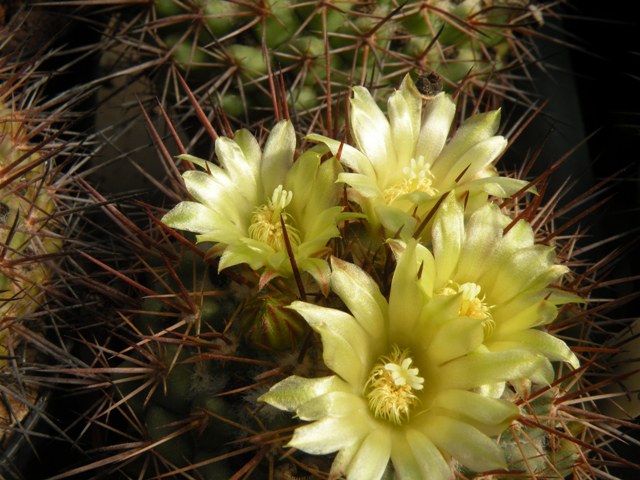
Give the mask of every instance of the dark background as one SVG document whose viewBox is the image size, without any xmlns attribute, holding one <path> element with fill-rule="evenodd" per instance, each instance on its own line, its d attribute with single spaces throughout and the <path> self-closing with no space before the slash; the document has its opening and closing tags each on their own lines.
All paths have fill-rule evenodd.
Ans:
<svg viewBox="0 0 640 480">
<path fill-rule="evenodd" d="M 557 219 L 556 228 L 594 207 L 594 211 L 589 213 L 564 233 L 580 233 L 577 247 L 586 249 L 575 257 L 586 265 L 610 257 L 599 265 L 597 275 L 599 281 L 621 280 L 616 283 L 594 290 L 593 297 L 615 299 L 609 311 L 598 312 L 596 329 L 602 329 L 590 339 L 598 346 L 609 340 L 612 334 L 620 331 L 640 316 L 640 300 L 631 297 L 640 293 L 640 281 L 633 277 L 640 276 L 640 181 L 640 22 L 634 8 L 639 2 L 625 0 L 569 0 L 560 7 L 558 18 L 546 20 L 536 44 L 541 65 L 529 68 L 533 81 L 521 80 L 521 87 L 542 101 L 549 100 L 542 111 L 502 158 L 507 168 L 517 168 L 528 157 L 542 147 L 531 176 L 543 173 L 550 166 L 566 155 L 562 165 L 552 177 L 545 198 L 573 187 L 559 202 L 559 210 L 604 180 L 610 179 L 596 191 L 591 192 L 583 203 Z M 640 447 L 634 443 L 616 442 L 612 447 L 622 458 L 640 464 Z M 522 108 L 511 109 L 503 107 L 503 123 L 506 129 L 525 112 Z M 624 480 L 638 479 L 638 471 L 611 465 L 610 473 Z M 603 357 L 598 367 L 615 374 L 615 362 Z M 638 430 L 625 429 L 626 433 L 639 440 Z M 606 204 L 595 208 L 602 199 Z"/>
<path fill-rule="evenodd" d="M 639 181 L 640 151 L 640 24 L 637 13 L 637 2 L 621 0 L 596 1 L 588 0 L 573 0 L 574 7 L 565 6 L 563 24 L 570 42 L 575 42 L 578 48 L 569 49 L 584 127 L 587 134 L 595 133 L 587 143 L 594 180 L 616 175 L 611 191 L 614 195 L 599 217 L 599 235 L 604 238 L 622 234 L 620 239 L 607 247 L 608 251 L 614 246 L 626 250 L 614 267 L 613 278 L 640 274 L 639 244 L 637 240 L 640 223 L 640 185 Z M 636 300 L 614 310 L 612 316 L 622 319 L 638 318 L 640 303 Z M 622 456 L 636 463 L 640 461 L 640 446 L 619 444 L 616 449 Z M 617 287 L 617 297 L 640 292 L 640 283 L 636 279 Z M 638 473 L 620 468 L 611 471 L 624 479 L 638 478 Z M 637 429 L 632 436 L 639 438 Z"/>
<path fill-rule="evenodd" d="M 636 3 L 622 0 L 597 1 L 573 0 L 577 8 L 564 7 L 564 22 L 568 35 L 575 36 L 576 47 L 570 51 L 585 129 L 588 134 L 596 132 L 588 142 L 595 178 L 603 178 L 622 170 L 616 181 L 616 193 L 608 220 L 605 224 L 607 229 L 636 229 L 640 226 L 639 203 L 638 164 L 640 157 L 640 27 L 637 14 L 633 8 Z"/>
<path fill-rule="evenodd" d="M 568 233 L 578 231 L 584 236 L 579 245 L 584 246 L 607 240 L 601 247 L 592 250 L 580 259 L 594 262 L 617 248 L 620 252 L 619 259 L 604 266 L 611 269 L 608 278 L 630 278 L 609 292 L 618 298 L 640 290 L 640 282 L 630 279 L 640 273 L 640 255 L 636 254 L 639 245 L 636 239 L 640 230 L 640 185 L 639 181 L 640 155 L 640 23 L 633 8 L 636 2 L 621 0 L 598 1 L 594 0 L 571 0 L 561 5 L 559 18 L 546 21 L 537 44 L 542 67 L 529 69 L 534 82 L 523 82 L 523 88 L 531 90 L 541 100 L 549 100 L 543 111 L 523 134 L 505 160 L 513 165 L 521 164 L 523 157 L 544 146 L 532 174 L 539 174 L 559 159 L 566 155 L 563 165 L 552 177 L 547 197 L 554 192 L 567 191 L 567 185 L 573 185 L 559 204 L 565 205 L 603 180 L 610 179 L 581 205 L 566 213 L 555 226 L 569 221 L 607 197 L 608 201 L 571 228 Z M 616 312 L 618 317 L 636 317 L 640 304 L 631 302 Z"/>
</svg>

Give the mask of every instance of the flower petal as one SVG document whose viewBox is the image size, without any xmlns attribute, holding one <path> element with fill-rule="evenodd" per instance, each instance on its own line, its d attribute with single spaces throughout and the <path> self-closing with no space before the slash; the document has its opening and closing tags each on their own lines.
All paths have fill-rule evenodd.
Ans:
<svg viewBox="0 0 640 480">
<path fill-rule="evenodd" d="M 499 341 L 489 343 L 489 348 L 493 351 L 501 351 L 516 348 L 520 348 L 546 357 L 553 361 L 563 361 L 568 363 L 575 369 L 579 368 L 580 364 L 578 359 L 565 342 L 558 338 L 543 331 L 530 329 L 514 332 L 509 335 L 502 336 Z"/>
<path fill-rule="evenodd" d="M 327 366 L 347 382 L 359 388 L 364 387 L 365 377 L 371 367 L 372 354 L 366 331 L 360 326 L 354 317 L 344 312 L 299 301 L 294 301 L 290 307 L 302 315 L 312 328 L 321 335 L 323 347 L 323 358 Z"/>
<path fill-rule="evenodd" d="M 316 179 L 313 185 L 313 196 L 316 197 L 316 203 L 323 206 L 335 206 L 342 191 L 342 185 L 336 184 L 337 177 L 343 170 L 341 165 L 334 157 L 321 162 L 317 172 Z M 327 149 L 322 145 L 322 151 L 317 154 L 321 156 L 324 155 Z"/>
<path fill-rule="evenodd" d="M 495 135 L 500 123 L 500 110 L 493 111 L 476 115 L 467 119 L 457 131 L 454 137 L 443 149 L 440 155 L 435 161 L 432 167 L 432 173 L 438 178 L 445 178 L 452 169 L 455 163 L 470 149 L 477 144 Z M 462 172 L 458 171 L 455 175 L 459 175 Z"/>
<path fill-rule="evenodd" d="M 219 261 L 219 271 L 239 264 L 246 263 L 254 270 L 259 270 L 265 265 L 271 252 L 266 244 L 255 242 L 250 243 L 248 242 L 237 242 L 230 243 L 224 251 Z M 205 235 L 198 237 L 198 241 L 211 240 L 209 236 Z M 259 245 L 260 249 L 256 248 Z"/>
<path fill-rule="evenodd" d="M 553 322 L 557 316 L 558 310 L 552 303 L 543 299 L 546 292 L 542 291 L 536 295 L 526 294 L 518 296 L 506 303 L 497 305 L 493 312 L 493 317 L 496 322 L 496 336 L 502 336 L 508 335 L 514 332 L 549 324 Z"/>
<path fill-rule="evenodd" d="M 511 222 L 510 218 L 500 212 L 499 208 L 492 204 L 488 204 L 472 214 L 466 224 L 465 241 L 459 257 L 457 276 L 468 282 L 478 283 L 479 278 L 488 268 L 488 261 L 492 258 L 494 249 L 501 242 L 504 228 Z"/>
<path fill-rule="evenodd" d="M 350 480 L 379 480 L 383 476 L 389 461 L 392 446 L 391 441 L 391 433 L 389 429 L 385 428 L 376 428 L 370 432 L 363 442 L 347 468 L 347 478 Z"/>
<path fill-rule="evenodd" d="M 420 243 L 416 243 L 415 250 L 415 258 L 417 267 L 418 281 L 424 293 L 430 298 L 433 294 L 435 269 L 435 262 L 432 254 L 430 250 Z M 406 248 L 407 242 L 399 240 L 389 239 L 387 243 L 391 249 L 397 262 L 400 257 Z"/>
<path fill-rule="evenodd" d="M 193 164 L 198 166 L 207 172 L 222 171 L 222 169 L 217 165 L 209 161 L 200 158 L 190 154 L 181 154 L 176 156 L 176 158 L 189 162 L 193 163 Z"/>
<path fill-rule="evenodd" d="M 552 264 L 552 260 L 547 258 L 541 259 L 536 254 L 539 248 L 547 248 L 534 245 L 535 236 L 531 226 L 528 222 L 522 220 L 513 225 L 510 229 L 494 246 L 485 259 L 485 267 L 478 281 L 487 286 L 493 285 L 493 291 L 491 295 L 487 290 L 485 293 L 490 294 L 494 303 L 502 303 L 509 300 L 515 292 L 523 290 L 528 280 L 539 273 L 543 263 Z M 526 251 L 527 258 L 525 264 L 513 261 L 513 255 L 519 254 L 524 255 Z M 503 216 L 497 212 L 497 207 L 483 209 L 487 216 Z M 508 280 L 498 283 L 496 279 L 503 270 Z M 503 288 L 507 290 L 506 294 Z"/>
<path fill-rule="evenodd" d="M 312 258 L 307 256 L 298 260 L 298 266 L 300 270 L 310 274 L 318 284 L 323 295 L 328 296 L 330 289 L 330 283 L 331 273 L 328 262 L 326 260 L 318 258 Z"/>
<path fill-rule="evenodd" d="M 258 401 L 264 402 L 281 410 L 293 412 L 302 405 L 329 392 L 340 391 L 347 391 L 351 388 L 343 381 L 334 375 L 332 376 L 309 379 L 294 375 L 284 379 L 271 387 L 267 393 L 258 398 Z"/>
<path fill-rule="evenodd" d="M 507 145 L 507 140 L 501 136 L 494 136 L 477 143 L 467 150 L 451 167 L 444 177 L 439 178 L 439 184 L 443 190 L 447 190 L 453 187 L 456 181 L 459 186 L 474 179 L 479 172 L 485 167 L 492 164 L 504 150 Z M 464 171 L 464 175 L 460 176 Z"/>
<path fill-rule="evenodd" d="M 336 222 L 334 217 L 324 217 L 319 221 L 326 211 L 335 208 L 339 197 L 338 193 L 342 186 L 336 184 L 337 175 L 340 170 L 340 165 L 334 158 L 320 163 L 321 153 L 327 149 L 323 146 L 317 146 L 302 154 L 293 165 L 286 178 L 285 188 L 293 193 L 293 198 L 288 210 L 296 219 L 299 227 L 305 234 L 305 238 L 309 239 L 315 236 L 318 225 L 330 219 L 331 226 L 335 228 Z M 320 229 L 327 229 L 323 225 Z"/>
<path fill-rule="evenodd" d="M 305 217 L 303 221 L 303 231 L 304 235 L 303 242 L 299 247 L 300 254 L 304 251 L 307 246 L 314 246 L 308 251 L 307 255 L 315 255 L 317 251 L 325 247 L 329 239 L 340 236 L 337 224 L 341 220 L 343 207 L 337 206 L 328 208 L 318 212 L 305 212 Z"/>
<path fill-rule="evenodd" d="M 231 245 L 237 242 L 239 238 L 243 235 L 242 231 L 234 225 L 231 224 L 224 218 L 213 217 L 212 219 L 217 223 L 216 228 L 205 232 L 196 236 L 197 243 L 208 242 L 216 242 L 227 245 Z"/>
<path fill-rule="evenodd" d="M 233 140 L 241 149 L 248 164 L 251 165 L 252 169 L 257 172 L 259 171 L 262 154 L 259 144 L 255 137 L 246 129 L 241 129 L 235 133 Z"/>
<path fill-rule="evenodd" d="M 337 454 L 332 464 L 329 474 L 329 478 L 343 478 L 346 470 L 348 466 L 357 453 L 362 442 L 362 438 L 359 442 L 355 442 L 350 445 L 343 447 Z"/>
<path fill-rule="evenodd" d="M 421 129 L 423 99 L 420 93 L 417 89 L 410 75 L 407 74 L 403 79 L 399 89 L 403 96 L 407 105 L 407 109 L 406 112 L 410 119 L 412 124 L 411 129 L 413 133 L 413 149 L 417 144 L 418 136 Z"/>
<path fill-rule="evenodd" d="M 331 391 L 323 395 L 312 399 L 297 408 L 296 413 L 300 419 L 308 421 L 311 420 L 317 420 L 325 417 L 347 417 L 352 415 L 354 411 L 368 412 L 368 406 L 362 395 L 341 391 Z M 350 420 L 345 418 L 345 422 Z"/>
<path fill-rule="evenodd" d="M 517 406 L 511 402 L 505 400 L 490 398 L 470 391 L 462 390 L 446 390 L 438 393 L 434 401 L 434 405 L 468 417 L 481 423 L 488 425 L 494 425 L 515 419 L 519 414 L 519 410 Z"/>
<path fill-rule="evenodd" d="M 415 153 L 416 157 L 422 156 L 427 165 L 433 165 L 436 160 L 441 153 L 447 139 L 455 113 L 456 107 L 450 97 L 443 92 L 439 94 L 429 101 L 425 108 L 425 116 L 417 142 Z"/>
<path fill-rule="evenodd" d="M 236 225 L 240 228 L 246 228 L 251 211 L 255 205 L 251 203 L 256 196 L 256 185 L 245 184 L 243 191 L 238 190 L 233 182 L 225 172 L 219 171 L 212 174 L 193 170 L 183 172 L 183 178 L 187 189 L 196 201 L 203 204 L 228 222 Z"/>
<path fill-rule="evenodd" d="M 219 137 L 215 143 L 215 149 L 218 160 L 226 172 L 230 180 L 233 184 L 236 190 L 243 192 L 250 204 L 255 205 L 257 201 L 257 188 L 259 175 L 258 166 L 246 158 L 242 148 L 233 140 L 226 137 Z M 244 135 L 250 135 L 249 133 Z"/>
<path fill-rule="evenodd" d="M 325 147 L 316 145 L 314 148 L 303 153 L 293 164 L 286 175 L 286 180 L 283 184 L 285 189 L 293 192 L 293 197 L 290 206 L 294 211 L 302 212 L 307 204 L 315 199 L 312 194 L 317 180 L 317 175 L 320 164 L 320 155 L 319 151 Z M 318 148 L 318 152 L 313 150 Z"/>
<path fill-rule="evenodd" d="M 472 426 L 464 422 L 441 416 L 435 416 L 430 419 L 423 430 L 438 447 L 451 455 L 459 462 L 471 470 L 478 472 L 506 468 L 506 462 L 502 451 L 496 442 Z"/>
<path fill-rule="evenodd" d="M 423 292 L 418 281 L 418 266 L 416 255 L 416 241 L 412 239 L 408 242 L 404 251 L 399 255 L 397 264 L 392 279 L 389 300 L 389 337 L 394 343 L 404 344 L 408 343 L 414 334 L 414 330 L 419 318 L 425 300 Z"/>
<path fill-rule="evenodd" d="M 161 221 L 168 226 L 172 228 L 197 233 L 213 230 L 218 228 L 216 221 L 216 217 L 209 208 L 199 203 L 188 201 L 184 201 L 179 203 L 162 217 Z"/>
<path fill-rule="evenodd" d="M 351 117 L 351 131 L 359 150 L 363 152 L 368 159 L 378 175 L 385 173 L 397 167 L 397 163 L 395 151 L 392 141 L 389 122 L 372 97 L 368 90 L 364 87 L 356 86 L 353 90 Z"/>
<path fill-rule="evenodd" d="M 528 290 L 539 291 L 544 289 L 567 271 L 567 267 L 553 264 L 555 253 L 552 247 L 547 247 L 539 245 L 535 245 L 531 247 L 522 247 L 509 254 L 505 251 L 498 254 L 503 261 L 493 263 L 493 268 L 485 273 L 482 280 L 483 284 L 493 286 L 486 290 L 486 295 L 494 303 L 505 303 L 520 293 Z"/>
<path fill-rule="evenodd" d="M 490 177 L 476 179 L 466 184 L 466 188 L 470 190 L 481 190 L 489 194 L 499 198 L 507 198 L 526 187 L 529 183 L 529 181 L 506 177 L 492 176 Z"/>
<path fill-rule="evenodd" d="M 284 185 L 286 174 L 292 165 L 296 143 L 295 131 L 290 120 L 283 120 L 278 122 L 269 135 L 263 152 L 261 166 L 261 177 L 265 196 L 270 197 L 272 192 L 280 185 Z"/>
<path fill-rule="evenodd" d="M 436 332 L 427 350 L 430 358 L 436 365 L 440 365 L 466 354 L 473 350 L 483 342 L 484 338 L 484 334 L 482 322 L 476 319 L 460 317 L 462 318 L 456 318 L 444 323 Z"/>
<path fill-rule="evenodd" d="M 433 294 L 435 278 L 435 260 L 430 250 L 419 243 L 416 247 L 416 257 L 419 267 L 418 271 L 420 272 L 419 280 L 421 287 L 427 296 L 431 297 Z"/>
<path fill-rule="evenodd" d="M 431 480 L 449 480 L 453 478 L 453 473 L 451 468 L 444 458 L 442 454 L 430 440 L 421 432 L 412 428 L 406 427 L 403 432 L 399 432 L 394 436 L 391 455 L 391 459 L 394 467 L 399 478 L 406 479 L 422 479 L 427 478 Z"/>
<path fill-rule="evenodd" d="M 387 232 L 391 232 L 392 235 L 398 234 L 400 238 L 407 239 L 413 235 L 417 225 L 416 219 L 409 214 L 400 209 L 379 204 L 375 206 L 374 210 L 379 222 L 383 225 Z M 373 225 L 376 225 L 375 218 L 369 218 L 369 222 Z"/>
<path fill-rule="evenodd" d="M 381 293 L 378 286 L 368 274 L 354 264 L 332 257 L 331 262 L 332 269 L 331 282 L 331 288 L 342 300 L 358 323 L 370 336 L 373 341 L 381 341 L 385 329 L 388 306 L 386 300 Z"/>
<path fill-rule="evenodd" d="M 452 278 L 458 264 L 460 255 L 465 237 L 464 220 L 464 214 L 462 204 L 452 195 L 448 195 L 440 207 L 436 216 L 433 228 L 432 238 L 433 244 L 433 253 L 435 261 L 436 275 L 437 275 L 435 284 L 440 287 L 445 285 L 448 280 Z"/>
<path fill-rule="evenodd" d="M 424 351 L 427 355 L 434 336 L 442 326 L 454 319 L 459 317 L 460 304 L 460 300 L 459 296 L 453 295 L 435 295 L 423 306 L 420 318 L 420 322 L 416 328 L 416 335 L 414 347 L 417 350 Z"/>
<path fill-rule="evenodd" d="M 374 169 L 366 155 L 352 146 L 324 136 L 316 134 L 310 134 L 305 138 L 311 141 L 324 143 L 331 151 L 334 156 L 337 156 L 340 152 L 340 162 L 355 172 L 360 173 L 376 179 L 376 175 Z"/>
<path fill-rule="evenodd" d="M 215 208 L 221 197 L 220 192 L 220 184 L 216 182 L 211 174 L 206 172 L 195 170 L 186 170 L 182 176 L 186 187 L 194 200 L 207 206 Z M 219 169 L 217 172 L 218 175 L 227 175 Z"/>
<path fill-rule="evenodd" d="M 358 173 L 349 173 L 343 172 L 338 175 L 337 181 L 348 184 L 362 196 L 369 198 L 382 198 L 383 194 L 375 180 L 376 178 Z"/>
<path fill-rule="evenodd" d="M 332 453 L 352 445 L 361 441 L 372 429 L 371 420 L 365 415 L 355 413 L 348 422 L 341 418 L 336 418 L 328 417 L 296 429 L 292 438 L 288 445 L 294 447 L 311 454 L 322 455 Z"/>
<path fill-rule="evenodd" d="M 419 131 L 417 130 L 418 126 L 415 115 L 416 111 L 416 104 L 420 107 L 422 102 L 420 98 L 411 95 L 410 91 L 396 90 L 391 96 L 388 101 L 388 113 L 393 144 L 395 151 L 398 164 L 398 167 L 408 164 L 414 156 L 414 151 Z M 419 108 L 417 117 L 419 120 Z"/>
<path fill-rule="evenodd" d="M 438 374 L 443 389 L 472 389 L 482 385 L 521 379 L 531 379 L 539 383 L 550 383 L 553 377 L 553 370 L 546 358 L 523 350 L 483 353 L 473 353 L 454 360 L 440 367 Z"/>
</svg>

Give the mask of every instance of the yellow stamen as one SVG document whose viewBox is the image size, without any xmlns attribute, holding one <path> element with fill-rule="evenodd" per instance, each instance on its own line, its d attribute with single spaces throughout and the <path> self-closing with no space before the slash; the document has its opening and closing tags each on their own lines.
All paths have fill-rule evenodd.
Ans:
<svg viewBox="0 0 640 480">
<path fill-rule="evenodd" d="M 369 407 L 375 417 L 398 425 L 405 423 L 408 419 L 412 408 L 420 401 L 414 392 L 423 389 L 424 378 L 420 377 L 418 368 L 411 368 L 413 360 L 409 355 L 408 350 L 401 350 L 395 344 L 390 354 L 380 358 L 372 370 L 365 386 L 366 395 L 369 401 Z"/>
<path fill-rule="evenodd" d="M 293 217 L 283 210 L 290 204 L 293 195 L 291 191 L 284 190 L 281 184 L 274 191 L 270 200 L 265 204 L 261 205 L 254 210 L 248 230 L 248 233 L 251 238 L 265 243 L 272 247 L 275 251 L 283 251 L 286 249 L 282 222 L 285 224 L 287 236 L 291 245 L 296 247 L 300 242 L 300 234 L 293 224 Z"/>
<path fill-rule="evenodd" d="M 388 206 L 399 197 L 405 194 L 415 192 L 421 192 L 426 193 L 431 196 L 436 196 L 439 191 L 432 186 L 435 177 L 431 172 L 430 167 L 421 155 L 418 159 L 412 159 L 409 166 L 405 166 L 402 170 L 403 176 L 401 180 L 383 191 L 383 198 Z"/>
<path fill-rule="evenodd" d="M 462 294 L 462 300 L 458 315 L 475 319 L 482 321 L 485 337 L 489 336 L 495 327 L 495 321 L 491 313 L 493 306 L 486 304 L 484 295 L 480 296 L 481 292 L 481 288 L 478 284 L 470 282 L 464 283 L 460 285 L 454 282 L 450 282 L 437 293 L 447 295 L 453 295 Z"/>
</svg>

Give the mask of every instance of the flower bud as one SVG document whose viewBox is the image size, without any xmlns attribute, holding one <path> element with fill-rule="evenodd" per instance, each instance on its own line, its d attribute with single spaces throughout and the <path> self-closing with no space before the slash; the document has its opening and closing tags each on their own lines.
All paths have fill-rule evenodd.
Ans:
<svg viewBox="0 0 640 480">
<path fill-rule="evenodd" d="M 294 348 L 306 329 L 306 324 L 299 314 L 292 310 L 286 308 L 291 302 L 289 298 L 279 295 L 262 295 L 252 301 L 248 306 L 243 315 L 246 330 L 245 337 L 250 344 L 264 348 L 281 351 Z"/>
</svg>

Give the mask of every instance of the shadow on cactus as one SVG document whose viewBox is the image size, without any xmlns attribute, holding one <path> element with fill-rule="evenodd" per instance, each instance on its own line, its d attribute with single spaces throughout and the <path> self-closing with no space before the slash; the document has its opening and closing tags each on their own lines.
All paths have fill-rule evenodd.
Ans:
<svg viewBox="0 0 640 480">
<path fill-rule="evenodd" d="M 444 94 L 425 100 L 407 76 L 382 111 L 363 87 L 355 87 L 350 109 L 352 142 L 346 143 L 321 130 L 300 143 L 288 119 L 256 137 L 246 129 L 219 136 L 210 122 L 203 126 L 215 143 L 215 159 L 201 159 L 187 153 L 175 128 L 168 128 L 177 156 L 174 160 L 154 126 L 150 128 L 169 177 L 160 185 L 171 208 L 137 204 L 136 222 L 90 187 L 91 194 L 121 231 L 110 238 L 122 247 L 113 259 L 84 255 L 103 270 L 92 282 L 116 307 L 102 313 L 107 332 L 78 331 L 92 361 L 85 369 L 67 370 L 95 400 L 83 415 L 88 421 L 80 441 L 92 447 L 78 466 L 52 478 L 66 478 L 99 470 L 126 478 L 176 476 L 186 478 L 418 478 L 610 478 L 607 470 L 616 464 L 637 467 L 632 460 L 619 457 L 613 448 L 632 424 L 603 414 L 598 404 L 613 396 L 604 390 L 620 377 L 602 369 L 599 362 L 614 351 L 593 339 L 606 312 L 629 298 L 601 305 L 596 297 L 610 257 L 592 265 L 579 260 L 587 251 L 567 229 L 588 214 L 588 208 L 563 224 L 560 217 L 597 193 L 602 184 L 560 209 L 558 191 L 545 202 L 546 182 L 556 166 L 530 181 L 512 178 L 495 165 L 508 143 L 501 134 L 497 112 L 482 112 L 455 123 L 455 103 Z M 197 117 L 207 118 L 191 94 Z"/>
</svg>

